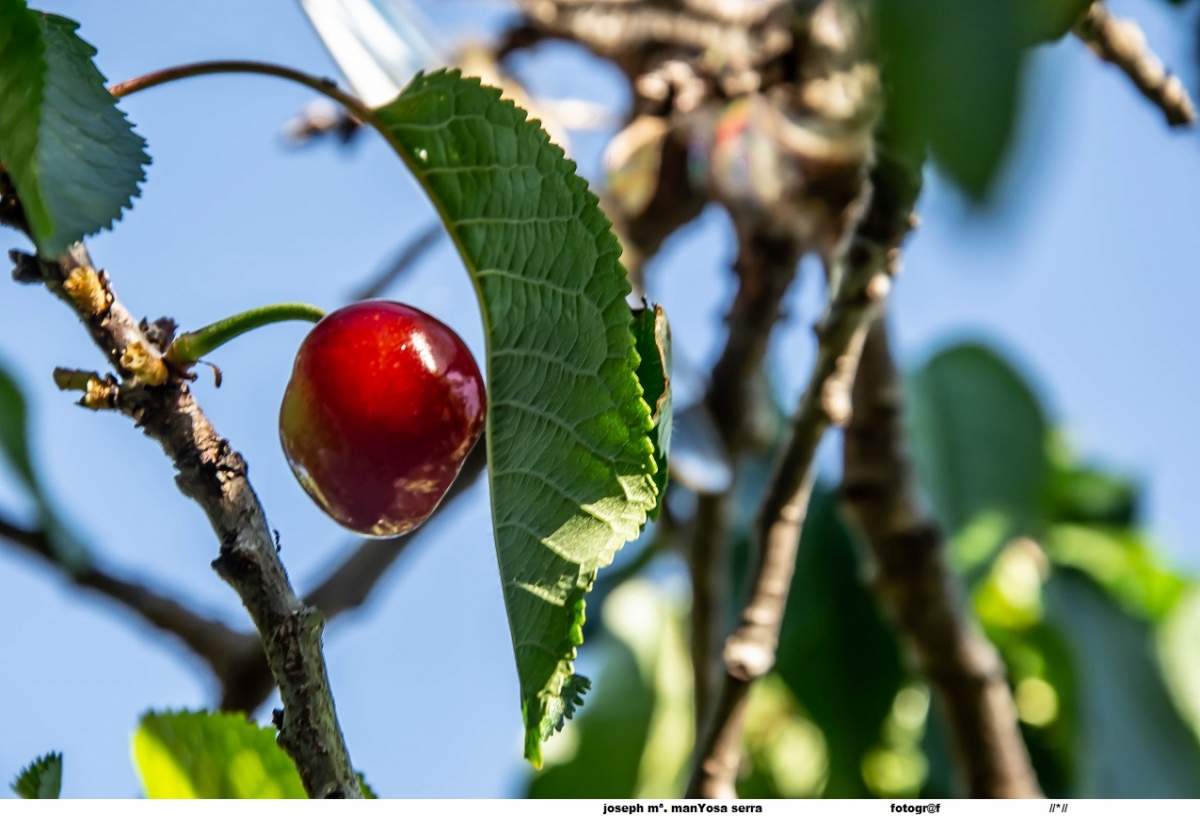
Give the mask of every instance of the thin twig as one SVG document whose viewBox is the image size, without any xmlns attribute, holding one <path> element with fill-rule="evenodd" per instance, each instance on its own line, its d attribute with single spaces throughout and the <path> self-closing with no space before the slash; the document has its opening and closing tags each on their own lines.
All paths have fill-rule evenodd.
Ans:
<svg viewBox="0 0 1200 816">
<path fill-rule="evenodd" d="M 788 441 L 776 465 L 761 511 L 757 533 L 758 554 L 751 581 L 751 590 L 738 627 L 727 641 L 724 653 L 726 669 L 714 716 L 701 744 L 699 758 L 688 786 L 688 797 L 734 798 L 746 705 L 752 683 L 767 673 L 774 664 L 779 633 L 812 482 L 811 465 L 819 442 L 830 424 L 844 426 L 849 418 L 851 388 L 867 326 L 879 311 L 890 287 L 892 271 L 889 259 L 907 229 L 908 215 L 920 185 L 920 168 L 899 155 L 882 148 L 870 178 L 873 190 L 870 206 L 857 228 L 840 267 L 832 277 L 834 290 L 828 310 L 817 326 L 818 345 L 817 360 L 792 421 Z M 896 212 L 904 213 L 901 229 L 896 223 Z M 904 194 L 899 206 L 892 198 L 895 193 Z"/>
<path fill-rule="evenodd" d="M 395 258 L 382 273 L 368 281 L 351 295 L 351 301 L 358 301 L 379 297 L 398 279 L 418 262 L 446 233 L 440 221 L 435 222 L 407 241 Z"/>
<path fill-rule="evenodd" d="M 111 406 L 133 419 L 146 435 L 158 442 L 177 468 L 176 483 L 182 493 L 197 502 L 206 513 L 221 545 L 213 569 L 237 591 L 256 625 L 284 703 L 278 742 L 295 762 L 307 792 L 314 798 L 361 798 L 361 793 L 337 719 L 321 646 L 322 623 L 319 614 L 296 597 L 279 557 L 264 513 L 247 477 L 245 461 L 213 427 L 196 403 L 184 378 L 165 375 L 162 353 L 114 293 L 106 274 L 94 270 L 84 244 L 77 243 L 58 259 L 41 263 L 44 284 L 54 295 L 70 306 L 121 379 Z M 6 179 L 0 189 L 3 197 L 15 198 Z M 16 201 L 0 206 L 0 213 L 19 208 Z"/>
<path fill-rule="evenodd" d="M 254 74 L 285 79 L 305 86 L 337 102 L 360 120 L 371 124 L 378 129 L 383 130 L 375 113 L 358 98 L 341 90 L 333 79 L 312 76 L 297 70 L 269 63 L 240 60 L 219 60 L 193 63 L 161 70 L 111 85 L 108 90 L 115 98 L 121 98 L 165 84 L 189 78 L 229 73 L 240 74 Z"/>
<path fill-rule="evenodd" d="M 1102 59 L 1114 65 L 1124 73 L 1147 99 L 1162 111 L 1171 126 L 1185 126 L 1193 124 L 1196 118 L 1195 107 L 1186 89 L 1178 77 L 1166 70 L 1161 60 L 1147 45 L 1144 34 L 1135 20 L 1115 17 L 1104 2 L 1099 0 L 1091 5 L 1078 20 L 1073 32 Z"/>
<path fill-rule="evenodd" d="M 762 373 L 772 331 L 782 317 L 782 302 L 795 277 L 803 247 L 794 235 L 747 230 L 738 235 L 739 253 L 734 265 L 739 287 L 726 317 L 727 341 L 713 368 L 705 401 L 726 451 L 735 467 L 741 452 L 756 441 L 753 418 L 762 414 L 756 389 Z M 689 559 L 693 590 L 691 620 L 696 726 L 698 735 L 703 732 L 712 712 L 712 692 L 720 670 L 719 658 L 727 596 L 729 495 L 699 494 Z"/>
<path fill-rule="evenodd" d="M 947 563 L 943 535 L 937 524 L 924 513 L 917 498 L 916 479 L 904 440 L 902 387 L 889 349 L 886 326 L 882 318 L 873 325 L 866 339 L 853 392 L 854 413 L 845 435 L 843 493 L 846 507 L 873 552 L 873 583 L 881 601 L 896 622 L 914 660 L 916 669 L 931 682 L 935 697 L 944 712 L 965 784 L 965 795 L 974 798 L 1038 798 L 1043 796 L 1017 724 L 1015 707 L 1002 662 L 994 647 L 975 629 L 962 599 L 962 591 Z"/>
</svg>

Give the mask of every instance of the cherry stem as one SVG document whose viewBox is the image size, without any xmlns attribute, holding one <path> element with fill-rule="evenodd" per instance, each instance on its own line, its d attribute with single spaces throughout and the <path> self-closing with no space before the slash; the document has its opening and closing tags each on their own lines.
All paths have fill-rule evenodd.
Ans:
<svg viewBox="0 0 1200 816">
<path fill-rule="evenodd" d="M 340 89 L 332 79 L 313 76 L 294 69 L 269 63 L 239 60 L 218 60 L 193 63 L 161 70 L 112 85 L 108 91 L 115 97 L 120 98 L 167 83 L 192 77 L 228 73 L 245 73 L 272 76 L 292 81 L 310 88 L 336 101 L 360 119 L 378 128 L 380 124 L 372 110 L 362 101 Z"/>
<path fill-rule="evenodd" d="M 172 342 L 165 355 L 167 361 L 177 365 L 186 366 L 196 363 L 204 356 L 242 334 L 272 323 L 299 320 L 315 323 L 325 317 L 325 312 L 317 307 L 301 303 L 280 303 L 256 308 L 237 314 L 194 331 L 181 334 Z"/>
</svg>

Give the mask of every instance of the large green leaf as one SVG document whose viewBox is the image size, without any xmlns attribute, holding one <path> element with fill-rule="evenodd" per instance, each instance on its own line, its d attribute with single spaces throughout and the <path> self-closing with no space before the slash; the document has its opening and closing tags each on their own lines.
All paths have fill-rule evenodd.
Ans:
<svg viewBox="0 0 1200 816">
<path fill-rule="evenodd" d="M 20 797 L 26 799 L 59 799 L 61 791 L 63 763 L 61 753 L 51 752 L 38 758 L 24 768 L 11 785 L 11 789 Z"/>
<path fill-rule="evenodd" d="M 614 589 L 603 607 L 604 636 L 595 643 L 604 658 L 597 689 L 586 710 L 546 747 L 546 768 L 531 778 L 527 794 L 531 798 L 633 798 L 678 796 L 682 790 L 682 777 L 693 740 L 692 710 L 689 690 L 691 674 L 680 611 L 650 583 L 635 578 Z"/>
<path fill-rule="evenodd" d="M 1153 637 L 1149 626 L 1123 612 L 1099 587 L 1083 574 L 1067 568 L 1057 568 L 1044 588 L 1046 621 L 1064 637 L 1075 661 L 1077 680 L 1075 722 L 1075 797 L 1093 798 L 1200 798 L 1200 745 L 1174 705 L 1166 687 L 1153 650 Z"/>
<path fill-rule="evenodd" d="M 1046 422 L 1035 394 L 1011 365 L 986 346 L 963 343 L 940 352 L 910 377 L 908 384 L 910 429 L 919 477 L 940 519 L 951 534 L 957 534 L 982 513 L 1002 513 L 1016 527 L 1007 534 L 1026 532 L 1037 522 L 1042 487 L 1047 473 Z"/>
<path fill-rule="evenodd" d="M 133 755 L 147 797 L 176 799 L 205 798 L 307 798 L 295 764 L 277 744 L 274 730 L 259 727 L 238 714 L 181 711 L 160 713 L 151 712 L 144 715 L 133 738 Z"/>
<path fill-rule="evenodd" d="M 516 657 L 526 730 L 525 755 L 538 765 L 542 742 L 571 715 L 587 682 L 573 675 L 572 662 L 581 639 L 585 596 L 598 572 L 625 542 L 634 539 L 657 502 L 650 410 L 641 396 L 627 295 L 631 290 L 619 262 L 620 248 L 585 181 L 535 121 L 493 89 L 451 71 L 418 76 L 396 100 L 376 111 L 388 137 L 433 201 L 464 260 L 480 300 L 486 340 L 489 389 L 487 445 L 497 555 Z"/>
<path fill-rule="evenodd" d="M 64 17 L 32 12 L 22 0 L 0 0 L 0 158 L 14 183 L 40 254 L 49 258 L 60 254 L 73 242 L 111 225 L 137 194 L 145 176 L 143 167 L 150 162 L 141 140 L 105 88 L 105 79 L 92 62 L 96 49 L 75 34 L 78 24 Z"/>
<path fill-rule="evenodd" d="M 881 728 L 905 677 L 898 641 L 881 616 L 875 598 L 864 583 L 864 573 L 853 536 L 838 514 L 836 492 L 820 487 L 813 494 L 803 528 L 800 548 L 780 638 L 776 669 L 816 725 L 824 732 L 829 758 L 829 775 L 825 796 L 850 798 L 868 795 L 861 771 L 863 756 L 880 741 Z"/>
</svg>

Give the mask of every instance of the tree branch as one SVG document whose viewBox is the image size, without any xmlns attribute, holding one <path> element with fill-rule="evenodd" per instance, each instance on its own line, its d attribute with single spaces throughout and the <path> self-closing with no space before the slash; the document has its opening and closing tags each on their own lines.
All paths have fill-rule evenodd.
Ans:
<svg viewBox="0 0 1200 816">
<path fill-rule="evenodd" d="M 757 533 L 758 557 L 751 578 L 751 590 L 738 627 L 726 642 L 724 654 L 726 668 L 715 714 L 704 738 L 687 793 L 689 797 L 734 798 L 745 712 L 750 686 L 772 668 L 812 481 L 811 464 L 821 438 L 830 424 L 844 426 L 850 418 L 850 392 L 867 327 L 880 309 L 890 287 L 894 250 L 908 229 L 909 214 L 920 186 L 920 166 L 882 145 L 871 178 L 871 204 L 855 230 L 848 249 L 831 276 L 832 297 L 827 312 L 817 326 L 818 345 L 817 360 L 791 425 L 788 441 L 776 465 L 761 511 Z"/>
<path fill-rule="evenodd" d="M 446 235 L 444 228 L 440 221 L 436 221 L 404 244 L 395 258 L 382 273 L 369 280 L 350 296 L 350 301 L 355 302 L 379 297 L 398 279 L 413 266 Z"/>
<path fill-rule="evenodd" d="M 678 47 L 698 52 L 720 53 L 728 65 L 736 71 L 752 69 L 787 51 L 793 42 L 785 25 L 769 25 L 769 15 L 783 4 L 773 2 L 761 12 L 741 15 L 735 24 L 706 8 L 703 14 L 693 8 L 680 8 L 680 3 L 668 2 L 654 3 L 575 2 L 571 0 L 518 0 L 533 29 L 543 35 L 577 41 L 599 56 L 612 58 L 625 68 L 634 68 L 627 59 L 650 46 Z M 722 3 L 693 0 L 689 5 L 718 7 Z M 529 32 L 525 38 L 536 36 Z"/>
<path fill-rule="evenodd" d="M 71 570 L 57 560 L 51 543 L 43 531 L 26 529 L 0 517 L 0 537 L 20 550 L 36 556 L 59 571 L 77 586 L 93 591 L 118 603 L 155 628 L 175 638 L 206 663 L 221 684 L 226 685 L 237 664 L 236 655 L 249 649 L 263 655 L 261 643 L 256 636 L 234 631 L 221 622 L 201 615 L 185 605 L 138 582 L 120 578 L 92 563 L 82 570 Z"/>
<path fill-rule="evenodd" d="M 203 508 L 221 544 L 213 569 L 237 591 L 257 627 L 284 704 L 278 741 L 295 762 L 307 792 L 314 798 L 362 798 L 337 719 L 321 647 L 322 623 L 319 614 L 296 597 L 279 557 L 262 508 L 247 478 L 245 461 L 213 428 L 193 398 L 185 379 L 166 371 L 161 348 L 115 296 L 106 274 L 94 271 L 85 247 L 78 243 L 56 261 L 40 263 L 47 289 L 71 307 L 121 378 L 112 397 L 112 407 L 131 417 L 146 435 L 158 442 L 175 465 L 179 490 Z M 11 184 L 3 183 L 3 197 L 14 199 Z M 20 206 L 14 200 L 0 207 L 0 214 Z"/>
<path fill-rule="evenodd" d="M 943 537 L 938 525 L 924 514 L 917 499 L 916 477 L 904 443 L 902 388 L 890 353 L 885 323 L 878 319 L 866 339 L 853 394 L 854 414 L 845 435 L 843 493 L 848 510 L 870 546 L 874 559 L 874 586 L 884 606 L 896 622 L 918 669 L 929 681 L 945 714 L 969 798 L 1036 798 L 1043 797 L 1017 724 L 1016 711 L 1004 667 L 994 647 L 973 627 L 954 576 L 947 564 Z"/>
<path fill-rule="evenodd" d="M 725 345 L 713 369 L 704 401 L 734 467 L 741 452 L 756 441 L 753 418 L 761 416 L 761 376 L 772 331 L 781 318 L 784 298 L 793 281 L 804 248 L 794 234 L 777 234 L 755 228 L 739 231 L 739 253 L 734 267 L 739 287 L 726 317 L 728 332 Z M 692 647 L 697 735 L 702 733 L 712 711 L 712 690 L 719 670 L 722 612 L 727 601 L 726 582 L 729 495 L 699 494 L 689 560 L 693 591 L 691 614 Z"/>
<path fill-rule="evenodd" d="M 1134 20 L 1115 17 L 1102 0 L 1098 0 L 1091 5 L 1077 21 L 1073 31 L 1100 58 L 1114 65 L 1125 74 L 1148 100 L 1162 111 L 1170 126 L 1186 126 L 1194 123 L 1196 116 L 1195 107 L 1180 79 L 1166 70 L 1162 62 L 1147 45 L 1142 30 Z"/>
</svg>

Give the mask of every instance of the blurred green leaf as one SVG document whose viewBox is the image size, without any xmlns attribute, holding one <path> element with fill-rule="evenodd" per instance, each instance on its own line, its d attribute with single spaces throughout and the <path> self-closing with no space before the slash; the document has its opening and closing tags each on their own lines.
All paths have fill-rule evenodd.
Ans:
<svg viewBox="0 0 1200 816">
<path fill-rule="evenodd" d="M 1096 468 L 1078 464 L 1060 440 L 1052 439 L 1049 452 L 1050 469 L 1043 493 L 1043 513 L 1049 523 L 1077 523 L 1124 527 L 1132 526 L 1138 519 L 1139 487 L 1132 480 Z"/>
<path fill-rule="evenodd" d="M 24 768 L 11 785 L 11 789 L 22 799 L 59 799 L 61 791 L 63 764 L 62 753 L 52 752 L 38 758 Z"/>
<path fill-rule="evenodd" d="M 1151 627 L 1125 613 L 1087 575 L 1068 568 L 1057 568 L 1044 587 L 1046 622 L 1062 635 L 1076 665 L 1074 754 L 1077 758 L 1072 796 L 1083 798 L 1200 798 L 1200 745 L 1174 705 L 1166 687 L 1153 648 Z"/>
<path fill-rule="evenodd" d="M 1046 550 L 1055 563 L 1076 568 L 1086 573 L 1129 612 L 1153 621 L 1161 618 L 1175 605 L 1186 587 L 1186 581 L 1162 565 L 1161 558 L 1150 545 L 1144 542 L 1138 533 L 1126 529 L 1095 526 L 1059 524 L 1052 527 L 1046 536 Z"/>
<path fill-rule="evenodd" d="M 1200 734 L 1200 585 L 1194 584 L 1160 624 L 1158 639 L 1158 652 L 1168 686 L 1178 707 L 1195 732 Z"/>
<path fill-rule="evenodd" d="M 138 136 L 105 87 L 105 79 L 92 62 L 96 49 L 75 34 L 79 24 L 64 17 L 30 11 L 22 0 L 0 0 L 0 160 L 12 179 L 40 254 L 47 258 L 59 255 L 73 242 L 109 226 L 129 207 L 145 177 L 143 166 L 149 163 L 144 141 Z"/>
<path fill-rule="evenodd" d="M 11 376 L 0 365 L 0 450 L 14 474 L 19 477 L 31 494 L 36 495 L 40 492 L 30 456 L 28 444 L 27 411 L 23 394 Z"/>
<path fill-rule="evenodd" d="M 820 729 L 800 712 L 799 706 L 787 686 L 777 673 L 772 673 L 753 685 L 747 705 L 744 733 L 745 749 L 750 768 L 737 782 L 737 791 L 741 798 L 797 798 L 818 796 L 828 777 L 828 760 L 826 740 Z"/>
<path fill-rule="evenodd" d="M 959 344 L 941 351 L 908 379 L 910 433 L 919 477 L 949 535 L 955 535 L 983 512 L 999 512 L 1013 521 L 1009 536 L 1033 530 L 1039 517 L 1041 490 L 1048 470 L 1045 444 L 1047 425 L 1036 396 L 1015 368 L 988 347 L 978 344 Z"/>
<path fill-rule="evenodd" d="M 1021 3 L 1006 0 L 875 0 L 878 38 L 881 47 L 889 117 L 901 144 L 928 144 L 937 163 L 959 187 L 977 200 L 984 197 L 992 184 L 1014 130 L 1028 20 Z"/>
<path fill-rule="evenodd" d="M 1075 688 L 1078 682 L 1071 653 L 1063 639 L 1055 629 L 1042 623 L 1016 630 L 987 626 L 987 634 L 1000 651 L 1008 669 L 1010 680 L 1015 687 L 1015 696 L 1023 734 L 1039 784 L 1046 795 L 1053 798 L 1073 796 L 1074 760 L 1076 718 Z M 1023 684 L 1039 681 L 1049 687 L 1050 700 L 1038 701 L 1042 711 L 1032 711 L 1030 696 Z M 1032 714 L 1037 714 L 1038 725 L 1028 724 Z"/>
<path fill-rule="evenodd" d="M 261 728 L 240 714 L 179 711 L 145 713 L 133 738 L 134 759 L 147 797 L 154 799 L 231 798 L 308 798 L 292 759 L 277 745 L 275 729 Z"/>
<path fill-rule="evenodd" d="M 1057 40 L 1069 33 L 1076 21 L 1094 0 L 1021 0 L 1016 4 L 1023 13 L 1022 19 L 1026 42 L 1032 44 Z"/>
<path fill-rule="evenodd" d="M 673 405 L 670 381 L 672 366 L 672 356 L 670 330 L 665 311 L 661 306 L 656 305 L 635 311 L 633 332 L 640 359 L 637 375 L 643 390 L 643 399 L 650 408 L 653 427 L 651 438 L 657 470 L 654 477 L 659 497 L 665 496 L 668 478 L 668 462 L 673 424 Z M 651 520 L 657 519 L 661 511 L 662 499 L 648 515 Z"/>
<path fill-rule="evenodd" d="M 398 98 L 375 111 L 385 135 L 434 204 L 461 255 L 479 298 L 487 347 L 487 447 L 496 549 L 518 672 L 527 759 L 539 766 L 542 743 L 572 714 L 587 683 L 574 675 L 573 662 L 582 639 L 585 602 L 597 574 L 626 542 L 635 539 L 658 502 L 650 409 L 641 397 L 630 310 L 625 299 L 631 288 L 619 260 L 620 246 L 587 183 L 539 125 L 497 90 L 451 70 L 418 75 Z"/>
<path fill-rule="evenodd" d="M 588 707 L 545 745 L 545 768 L 530 779 L 528 798 L 630 798 L 679 796 L 693 740 L 690 664 L 684 640 L 681 615 L 649 582 L 635 578 L 614 589 L 603 607 L 604 635 L 594 647 L 603 655 L 603 668 Z"/>
<path fill-rule="evenodd" d="M 863 566 L 854 539 L 838 513 L 836 491 L 818 486 L 810 502 L 780 638 L 776 670 L 807 713 L 824 734 L 829 757 L 829 778 L 823 795 L 830 797 L 860 797 L 868 794 L 861 772 L 862 757 L 880 740 L 880 731 L 905 676 L 898 643 L 879 611 L 874 597 L 863 581 Z"/>
<path fill-rule="evenodd" d="M 71 571 L 78 573 L 90 565 L 91 557 L 85 546 L 71 533 L 60 519 L 51 502 L 39 483 L 30 453 L 28 441 L 28 419 L 25 397 L 16 382 L 0 363 L 0 453 L 13 472 L 25 486 L 38 506 L 41 522 L 54 549 L 56 559 Z"/>
</svg>

